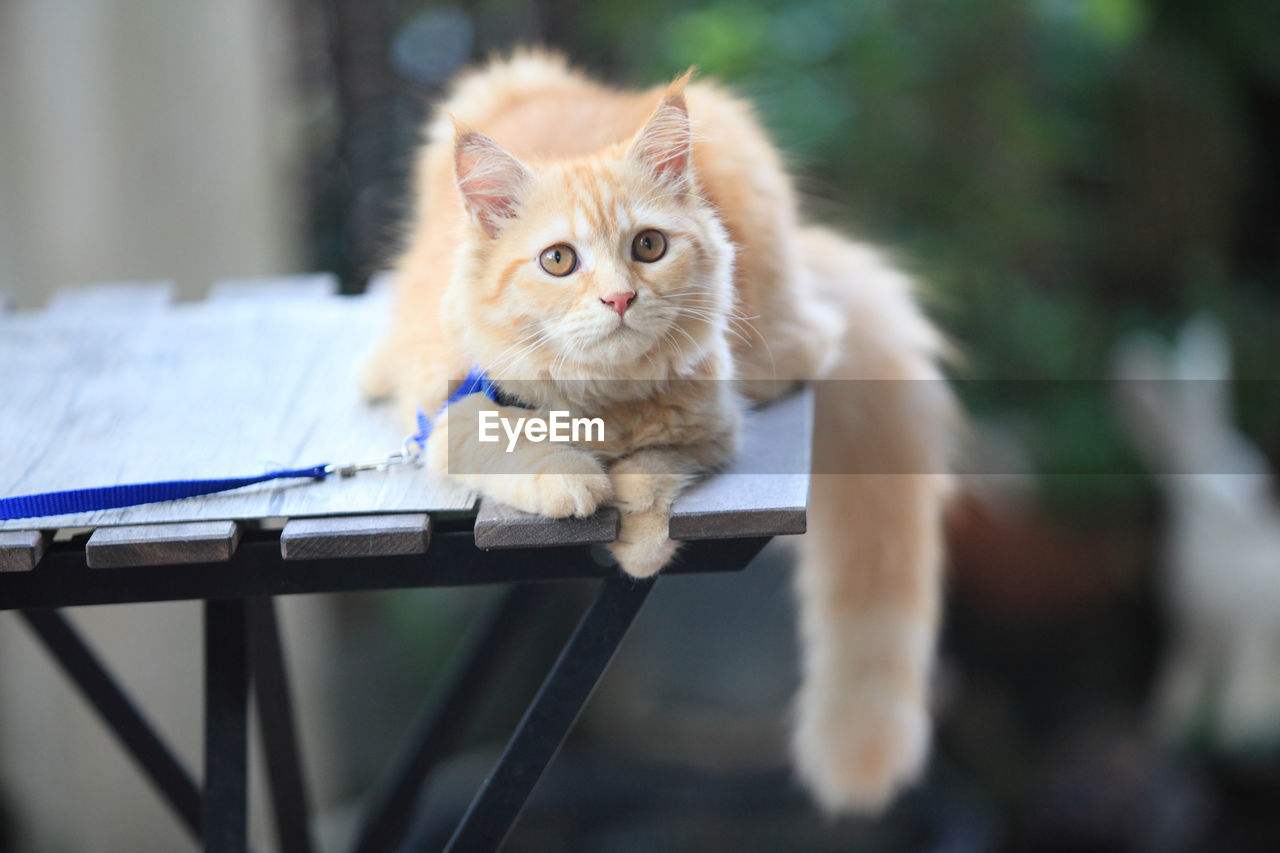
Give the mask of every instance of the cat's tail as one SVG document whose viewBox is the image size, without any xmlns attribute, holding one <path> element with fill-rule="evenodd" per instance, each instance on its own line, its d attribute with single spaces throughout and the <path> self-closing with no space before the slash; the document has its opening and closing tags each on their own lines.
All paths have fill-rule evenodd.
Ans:
<svg viewBox="0 0 1280 853">
<path fill-rule="evenodd" d="M 938 367 L 945 343 L 917 306 L 910 280 L 875 251 L 818 228 L 804 232 L 803 250 L 819 300 L 848 318 L 840 358 L 828 377 L 817 384 L 817 411 L 808 534 L 803 538 L 797 578 L 804 676 L 797 703 L 793 750 L 798 773 L 829 812 L 876 811 L 922 772 L 931 732 L 928 691 L 940 616 L 943 505 L 949 490 L 948 462 L 960 417 Z"/>
</svg>

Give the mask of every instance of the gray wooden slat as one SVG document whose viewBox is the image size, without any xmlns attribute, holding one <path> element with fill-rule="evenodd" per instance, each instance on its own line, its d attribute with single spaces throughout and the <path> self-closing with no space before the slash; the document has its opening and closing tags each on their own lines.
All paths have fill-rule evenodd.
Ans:
<svg viewBox="0 0 1280 853">
<path fill-rule="evenodd" d="M 140 282 L 118 282 L 60 288 L 51 297 L 44 312 L 50 316 L 94 318 L 106 313 L 135 315 L 165 310 L 174 298 L 174 287 L 172 283 L 164 281 L 144 281 Z"/>
<path fill-rule="evenodd" d="M 676 500 L 669 526 L 669 536 L 681 540 L 800 534 L 806 531 L 813 427 L 813 390 L 807 388 L 746 415 L 741 446 L 724 471 L 698 482 Z"/>
<path fill-rule="evenodd" d="M 430 517 L 425 514 L 393 514 L 382 515 L 295 519 L 288 521 L 281 534 L 282 557 L 287 560 L 298 560 L 421 554 L 426 552 L 430 539 Z"/>
<path fill-rule="evenodd" d="M 316 273 L 289 276 L 269 277 L 249 277 L 220 280 L 213 283 L 208 294 L 208 300 L 241 299 L 310 299 L 327 297 L 337 293 L 339 284 L 336 276 L 329 273 Z"/>
<path fill-rule="evenodd" d="M 279 467 L 297 467 L 378 457 L 399 449 L 409 425 L 400 421 L 395 406 L 368 406 L 359 396 L 356 379 L 362 358 L 387 325 L 387 304 L 372 298 L 334 296 L 306 300 L 303 311 L 296 300 L 235 299 L 178 304 L 163 312 L 128 314 L 105 310 L 90 321 L 47 313 L 20 313 L 0 319 L 0 496 L 157 480 L 248 476 Z M 222 519 L 233 520 L 406 512 L 469 512 L 475 505 L 475 494 L 412 467 L 342 479 L 281 481 L 196 499 L 26 521 L 0 521 L 0 530 L 116 525 Z"/>
<path fill-rule="evenodd" d="M 103 569 L 190 563 L 225 562 L 231 558 L 240 540 L 240 526 L 229 520 L 164 524 L 154 524 L 99 528 L 95 530 L 86 544 L 86 558 L 90 568 Z"/>
<path fill-rule="evenodd" d="M 49 544 L 50 536 L 48 532 L 36 531 L 16 531 L 0 531 L 0 572 L 20 572 L 32 570 L 38 564 Z"/>
<path fill-rule="evenodd" d="M 496 549 L 606 543 L 615 541 L 619 530 L 619 513 L 615 507 L 604 507 L 588 518 L 552 519 L 519 511 L 493 500 L 483 499 L 480 504 L 474 528 L 475 546 L 487 550 Z"/>
</svg>

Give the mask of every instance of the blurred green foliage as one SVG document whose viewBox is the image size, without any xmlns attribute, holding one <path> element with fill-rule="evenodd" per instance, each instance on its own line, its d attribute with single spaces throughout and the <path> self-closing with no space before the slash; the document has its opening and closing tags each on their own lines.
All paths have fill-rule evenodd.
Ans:
<svg viewBox="0 0 1280 853">
<path fill-rule="evenodd" d="M 857 0 L 749 0 L 691 8 L 666 0 L 583 5 L 576 30 L 559 34 L 574 56 L 625 81 L 658 81 L 694 65 L 752 98 L 794 166 L 814 218 L 832 220 L 889 246 L 928 283 L 934 311 L 965 354 L 959 377 L 1070 380 L 1106 378 L 1111 347 L 1122 332 L 1139 327 L 1170 333 L 1195 310 L 1209 310 L 1224 319 L 1236 342 L 1237 376 L 1277 377 L 1275 331 L 1280 328 L 1280 229 L 1274 212 L 1280 196 L 1276 158 L 1280 109 L 1280 4 L 1201 0 L 1162 3 L 1143 0 Z M 978 412 L 1013 422 L 1042 471 L 1138 470 L 1100 385 L 1088 394 L 1064 380 L 1060 389 L 1022 406 L 975 382 L 969 402 Z M 1077 509 L 1107 511 L 1138 494 L 1136 480 L 1066 477 L 1049 481 L 1050 497 Z M 1280 448 L 1280 410 L 1264 396 L 1242 402 L 1241 423 L 1275 457 Z"/>
</svg>

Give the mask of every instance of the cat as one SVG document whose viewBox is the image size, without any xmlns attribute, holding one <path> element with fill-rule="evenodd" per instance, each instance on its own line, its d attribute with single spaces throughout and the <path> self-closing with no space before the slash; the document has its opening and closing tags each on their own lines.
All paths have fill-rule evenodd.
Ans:
<svg viewBox="0 0 1280 853">
<path fill-rule="evenodd" d="M 467 371 L 478 366 L 521 407 L 475 395 L 456 401 L 436 423 L 425 453 L 428 468 L 519 509 L 555 517 L 587 515 L 608 502 L 620 508 L 621 530 L 611 550 L 623 571 L 642 578 L 661 570 L 679 547 L 666 536 L 671 502 L 693 478 L 724 463 L 734 452 L 743 404 L 768 402 L 805 380 L 877 380 L 818 382 L 809 528 L 801 543 L 797 581 L 804 669 L 792 745 L 797 772 L 830 813 L 878 811 L 923 771 L 930 737 L 928 690 L 940 613 L 942 517 L 957 410 L 939 369 L 946 343 L 917 306 L 913 282 L 876 250 L 800 220 L 796 195 L 781 158 L 748 104 L 718 85 L 684 75 L 668 86 L 627 92 L 594 81 L 552 53 L 524 51 L 462 76 L 432 121 L 417 164 L 414 214 L 398 264 L 392 329 L 367 362 L 362 382 L 368 398 L 395 397 L 407 411 L 436 412 Z M 503 444 L 479 445 L 475 425 L 486 408 L 513 418 L 558 407 L 601 416 L 612 429 L 603 446 L 520 442 L 508 459 Z"/>
</svg>

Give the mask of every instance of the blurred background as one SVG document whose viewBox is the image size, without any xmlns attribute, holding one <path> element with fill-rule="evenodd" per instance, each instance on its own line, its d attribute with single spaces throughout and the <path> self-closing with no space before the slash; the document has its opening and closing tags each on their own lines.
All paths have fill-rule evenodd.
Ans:
<svg viewBox="0 0 1280 853">
<path fill-rule="evenodd" d="M 502 0 L 440 4 L 415 0 L 8 0 L 0 5 L 0 288 L 19 309 L 37 309 L 58 286 L 112 280 L 173 279 L 186 298 L 199 298 L 213 278 L 329 269 L 354 293 L 393 256 L 412 153 L 430 105 L 459 68 L 519 44 L 550 44 L 607 81 L 654 85 L 693 65 L 751 98 L 792 165 L 812 216 L 886 245 L 925 282 L 930 308 L 964 356 L 952 370 L 974 415 L 978 440 L 950 523 L 951 577 L 938 690 L 938 739 L 929 777 L 880 821 L 823 822 L 810 807 L 785 768 L 785 712 L 797 676 L 786 546 L 773 547 L 743 576 L 674 579 L 660 586 L 509 843 L 512 850 L 1022 850 L 1279 850 L 1280 838 L 1280 518 L 1270 477 L 1280 452 L 1280 178 L 1280 5 L 1268 0 L 755 0 L 709 4 Z M 349 595 L 290 603 L 288 619 L 312 786 L 329 850 L 351 834 L 356 809 L 465 627 L 492 590 Z M 77 699 L 6 616 L 0 628 L 0 850 L 174 850 L 189 844 Z M 76 614 L 198 768 L 198 656 L 192 611 L 168 605 Z M 1105 388 L 1128 341 L 1150 377 L 1236 380 L 1204 443 L 1252 447 L 1250 474 L 1216 479 L 1202 493 L 1142 472 L 1174 469 L 1157 421 L 1124 416 Z M 430 790 L 414 834 L 438 847 L 571 625 L 585 589 L 551 594 L 506 682 Z M 1186 326 L 1197 315 L 1232 359 L 1225 371 Z M 1012 459 L 1025 476 L 983 476 L 991 459 Z"/>
</svg>

